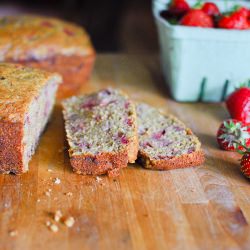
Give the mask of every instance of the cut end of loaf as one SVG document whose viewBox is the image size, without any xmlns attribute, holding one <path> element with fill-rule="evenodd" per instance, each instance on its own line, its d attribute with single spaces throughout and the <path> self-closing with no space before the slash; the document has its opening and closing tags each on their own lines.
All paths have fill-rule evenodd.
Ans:
<svg viewBox="0 0 250 250">
<path fill-rule="evenodd" d="M 28 164 L 31 158 L 34 153 L 39 141 L 39 139 L 51 115 L 55 101 L 55 98 L 58 87 L 58 83 L 52 78 L 48 83 L 34 99 L 31 103 L 28 111 L 25 116 L 24 121 L 24 134 L 22 143 L 23 147 L 23 159 L 24 171 L 28 171 Z"/>
<path fill-rule="evenodd" d="M 21 174 L 27 171 L 29 161 L 34 153 L 36 147 L 40 136 L 46 125 L 52 111 L 55 99 L 55 95 L 58 87 L 62 80 L 60 76 L 56 74 L 51 74 L 47 72 L 35 69 L 24 67 L 20 65 L 3 63 L 5 64 L 0 64 L 0 71 L 1 75 L 0 84 L 0 160 L 0 172 L 7 173 Z"/>
</svg>

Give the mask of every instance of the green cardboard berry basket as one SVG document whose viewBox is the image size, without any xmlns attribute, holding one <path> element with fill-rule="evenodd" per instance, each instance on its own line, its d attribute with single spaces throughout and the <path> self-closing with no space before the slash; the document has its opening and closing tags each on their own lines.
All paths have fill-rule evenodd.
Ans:
<svg viewBox="0 0 250 250">
<path fill-rule="evenodd" d="M 165 9 L 169 1 L 163 0 L 155 0 L 153 3 L 153 12 L 158 31 L 161 55 L 163 73 L 172 95 L 175 100 L 185 102 L 194 102 L 198 101 L 211 102 L 219 102 L 224 100 L 227 95 L 231 93 L 236 86 L 240 83 L 250 79 L 250 30 L 232 30 L 208 28 L 188 27 L 177 25 L 172 25 L 160 16 L 160 12 Z M 222 11 L 226 11 L 233 7 L 236 3 L 250 8 L 250 2 L 242 1 L 214 1 Z M 197 2 L 189 0 L 191 6 Z"/>
</svg>

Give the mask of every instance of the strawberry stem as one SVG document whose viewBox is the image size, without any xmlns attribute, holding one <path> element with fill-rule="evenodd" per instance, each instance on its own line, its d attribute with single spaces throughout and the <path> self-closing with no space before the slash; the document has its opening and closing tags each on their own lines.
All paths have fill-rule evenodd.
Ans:
<svg viewBox="0 0 250 250">
<path fill-rule="evenodd" d="M 202 8 L 203 4 L 202 0 L 199 0 L 194 4 L 193 9 L 198 9 Z"/>
<path fill-rule="evenodd" d="M 250 88 L 250 79 L 246 80 L 245 82 L 241 82 L 238 87 L 234 88 L 237 89 L 244 88 L 245 87 Z"/>
<path fill-rule="evenodd" d="M 242 155 L 247 152 L 250 152 L 250 148 L 249 148 L 245 145 L 245 141 L 242 143 L 239 142 L 239 141 L 233 140 L 235 141 L 232 141 L 237 147 L 236 151 L 240 154 L 242 154 Z M 246 150 L 244 151 L 238 148 L 243 147 L 242 148 Z"/>
</svg>

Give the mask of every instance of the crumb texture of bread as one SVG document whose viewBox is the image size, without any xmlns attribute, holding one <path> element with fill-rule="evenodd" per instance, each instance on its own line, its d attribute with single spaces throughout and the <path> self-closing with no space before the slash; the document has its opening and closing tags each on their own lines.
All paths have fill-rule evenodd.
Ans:
<svg viewBox="0 0 250 250">
<path fill-rule="evenodd" d="M 192 131 L 176 118 L 171 115 L 165 115 L 159 112 L 157 109 L 143 103 L 137 105 L 136 109 L 137 111 L 138 123 L 139 145 L 138 161 L 146 168 L 164 170 L 188 167 L 193 166 L 198 166 L 204 162 L 204 154 L 201 148 L 201 144 L 196 136 L 192 132 Z"/>
<path fill-rule="evenodd" d="M 61 76 L 57 74 L 52 74 L 41 70 L 24 67 L 16 64 L 0 63 L 0 172 L 11 172 L 16 174 L 28 171 L 28 163 L 34 152 L 40 136 L 51 114 L 55 99 L 55 95 L 58 87 L 62 80 Z"/>
<path fill-rule="evenodd" d="M 117 90 L 109 88 L 86 96 L 74 97 L 67 99 L 63 102 L 63 111 L 65 122 L 65 126 L 68 142 L 70 147 L 69 152 L 72 167 L 76 173 L 89 174 L 96 175 L 115 172 L 115 170 L 126 167 L 128 162 L 135 162 L 138 151 L 138 145 L 137 124 L 135 106 L 129 98 L 121 92 Z"/>
</svg>

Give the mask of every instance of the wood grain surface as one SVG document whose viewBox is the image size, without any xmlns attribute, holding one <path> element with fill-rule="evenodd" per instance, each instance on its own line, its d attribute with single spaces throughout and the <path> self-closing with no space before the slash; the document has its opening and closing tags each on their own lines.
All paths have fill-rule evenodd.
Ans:
<svg viewBox="0 0 250 250">
<path fill-rule="evenodd" d="M 203 166 L 179 170 L 165 171 L 158 171 L 146 170 L 137 165 L 130 165 L 122 171 L 120 177 L 114 180 L 104 176 L 97 178 L 77 175 L 72 172 L 67 154 L 61 109 L 57 106 L 49 123 L 42 137 L 38 148 L 30 164 L 30 171 L 26 174 L 20 176 L 8 175 L 0 175 L 0 249 L 19 249 L 23 250 L 44 249 L 137 249 L 231 249 L 250 249 L 250 190 L 249 181 L 242 176 L 239 170 L 239 157 L 236 153 L 224 152 L 218 149 L 215 139 L 215 134 L 220 122 L 229 116 L 222 104 L 185 104 L 177 103 L 167 97 L 158 58 L 154 56 L 100 55 L 97 59 L 95 70 L 91 79 L 83 88 L 81 92 L 90 92 L 106 86 L 111 86 L 121 88 L 129 93 L 134 100 L 147 102 L 167 112 L 173 113 L 187 124 L 200 137 L 206 156 L 206 161 Z M 54 233 L 45 225 L 46 221 L 52 221 L 52 214 L 59 209 L 66 216 L 72 216 L 76 219 L 74 226 L 70 229 L 62 223 L 57 223 L 59 231 Z M 53 178 L 60 178 L 61 184 L 55 184 Z M 71 191 L 72 196 L 67 195 Z"/>
</svg>

